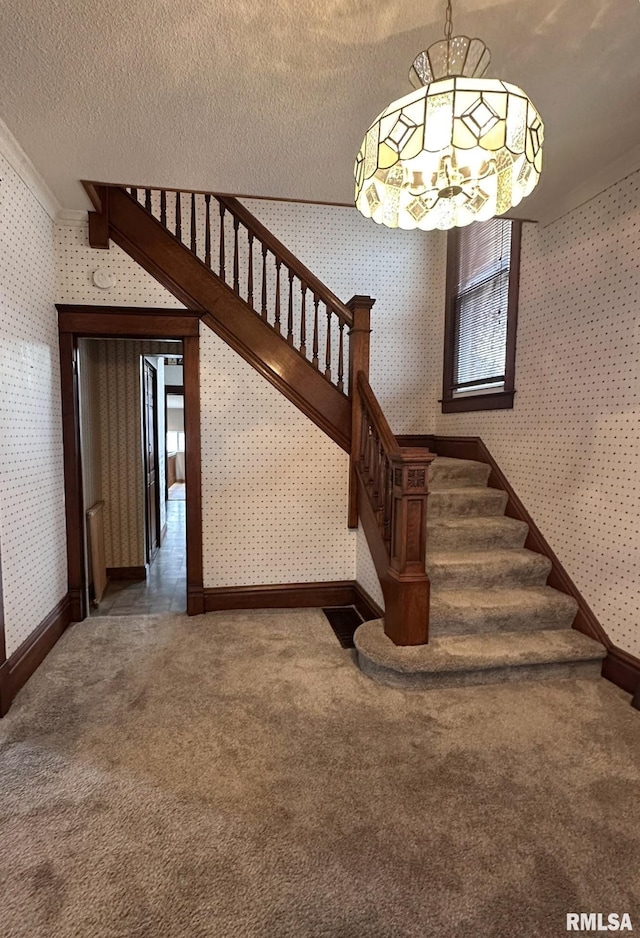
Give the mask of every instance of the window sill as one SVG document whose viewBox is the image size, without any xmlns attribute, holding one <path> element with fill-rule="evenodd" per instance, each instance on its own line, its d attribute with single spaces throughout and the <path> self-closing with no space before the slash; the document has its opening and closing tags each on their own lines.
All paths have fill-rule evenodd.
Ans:
<svg viewBox="0 0 640 938">
<path fill-rule="evenodd" d="M 501 392 L 476 395 L 462 396 L 441 400 L 443 414 L 505 409 L 512 409 L 515 391 L 499 391 Z"/>
</svg>

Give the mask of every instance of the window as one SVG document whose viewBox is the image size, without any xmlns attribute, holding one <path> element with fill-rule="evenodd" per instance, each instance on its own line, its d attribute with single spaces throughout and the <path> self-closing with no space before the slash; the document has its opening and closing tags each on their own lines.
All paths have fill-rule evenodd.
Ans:
<svg viewBox="0 0 640 938">
<path fill-rule="evenodd" d="M 171 454 L 178 452 L 185 452 L 185 432 L 169 430 L 166 434 L 166 444 L 167 452 Z"/>
<path fill-rule="evenodd" d="M 448 237 L 444 367 L 442 413 L 509 408 L 513 407 L 514 385 L 521 222 L 494 218 L 489 221 L 451 230 Z"/>
</svg>

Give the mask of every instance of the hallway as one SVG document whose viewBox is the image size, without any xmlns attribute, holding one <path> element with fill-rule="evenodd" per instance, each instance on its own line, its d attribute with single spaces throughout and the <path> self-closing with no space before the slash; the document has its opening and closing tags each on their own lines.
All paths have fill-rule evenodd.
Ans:
<svg viewBox="0 0 640 938">
<path fill-rule="evenodd" d="M 134 581 L 122 580 L 110 582 L 97 609 L 91 610 L 91 616 L 120 615 L 135 615 L 166 612 L 184 612 L 186 608 L 186 500 L 167 501 L 167 534 L 151 566 L 147 581 Z"/>
</svg>

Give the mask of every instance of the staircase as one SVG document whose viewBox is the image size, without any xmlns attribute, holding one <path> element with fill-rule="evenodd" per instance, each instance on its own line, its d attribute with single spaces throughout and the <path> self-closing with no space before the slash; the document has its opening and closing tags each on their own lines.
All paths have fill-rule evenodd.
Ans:
<svg viewBox="0 0 640 938">
<path fill-rule="evenodd" d="M 547 557 L 524 548 L 529 528 L 524 522 L 504 516 L 508 493 L 486 486 L 491 469 L 486 463 L 438 456 L 431 464 L 427 550 L 427 572 L 431 583 L 430 644 L 412 647 L 397 647 L 385 635 L 378 620 L 363 624 L 356 632 L 355 640 L 360 668 L 374 679 L 397 687 L 426 688 L 560 677 L 598 677 L 606 650 L 596 641 L 571 628 L 578 606 L 573 598 L 546 585 L 552 562 Z"/>
<path fill-rule="evenodd" d="M 385 598 L 385 618 L 363 624 L 354 636 L 361 669 L 378 681 L 406 687 L 428 687 L 574 675 L 597 676 L 606 650 L 597 642 L 572 628 L 577 606 L 573 598 L 546 585 L 552 562 L 543 554 L 524 549 L 528 524 L 505 515 L 508 493 L 488 486 L 489 466 L 482 462 L 434 455 L 422 441 L 404 447 L 392 431 L 368 382 L 371 297 L 356 295 L 345 305 L 236 199 L 211 193 L 117 186 L 84 182 L 95 209 L 89 216 L 90 245 L 106 249 L 112 239 L 139 263 L 350 455 L 349 527 L 362 524 Z"/>
</svg>

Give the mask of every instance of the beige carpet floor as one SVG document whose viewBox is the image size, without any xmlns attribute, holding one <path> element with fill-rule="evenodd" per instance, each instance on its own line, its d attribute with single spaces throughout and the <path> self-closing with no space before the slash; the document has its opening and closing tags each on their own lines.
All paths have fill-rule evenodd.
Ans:
<svg viewBox="0 0 640 938">
<path fill-rule="evenodd" d="M 566 912 L 630 912 L 635 932 L 640 930 L 640 712 L 629 707 L 629 698 L 606 681 L 562 681 L 412 692 L 377 686 L 356 670 L 351 652 L 341 649 L 321 611 L 315 610 L 213 614 L 193 619 L 178 615 L 100 618 L 71 627 L 0 723 L 0 929 L 4 938 L 378 938 L 553 938 L 566 935 Z"/>
</svg>

